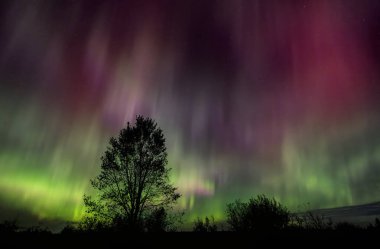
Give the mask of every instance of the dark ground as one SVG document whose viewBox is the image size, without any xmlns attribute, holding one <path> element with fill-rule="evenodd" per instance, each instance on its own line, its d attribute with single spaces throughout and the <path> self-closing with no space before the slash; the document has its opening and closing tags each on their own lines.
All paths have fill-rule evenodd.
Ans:
<svg viewBox="0 0 380 249">
<path fill-rule="evenodd" d="M 258 234 L 243 234 L 228 232 L 204 233 L 179 232 L 175 233 L 146 234 L 32 234 L 34 233 L 1 235 L 1 243 L 0 248 L 107 248 L 263 248 L 272 247 L 295 248 L 316 248 L 336 246 L 341 247 L 352 246 L 361 248 L 365 246 L 367 248 L 372 247 L 377 248 L 380 242 L 380 231 L 371 231 L 366 230 L 362 231 L 342 232 L 344 231 L 321 231 L 317 232 L 307 231 L 291 231 L 274 233 Z"/>
</svg>

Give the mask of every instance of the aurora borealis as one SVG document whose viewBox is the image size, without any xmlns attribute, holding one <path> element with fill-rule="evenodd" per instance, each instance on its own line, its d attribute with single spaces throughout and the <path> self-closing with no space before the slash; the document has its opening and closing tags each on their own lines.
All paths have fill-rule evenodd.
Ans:
<svg viewBox="0 0 380 249">
<path fill-rule="evenodd" d="M 100 160 L 109 139 L 137 115 L 149 116 L 156 120 L 166 136 L 172 179 L 182 195 L 178 207 L 185 210 L 190 219 L 205 215 L 213 215 L 217 219 L 223 219 L 225 204 L 239 198 L 244 199 L 262 193 L 275 197 L 293 210 L 309 202 L 311 209 L 368 203 L 380 200 L 380 1 L 281 1 L 194 1 L 20 1 L 0 2 L 0 200 L 1 218 L 15 216 L 21 221 L 26 213 L 39 219 L 79 220 L 83 211 L 83 194 L 91 191 L 89 180 L 100 171 Z"/>
</svg>

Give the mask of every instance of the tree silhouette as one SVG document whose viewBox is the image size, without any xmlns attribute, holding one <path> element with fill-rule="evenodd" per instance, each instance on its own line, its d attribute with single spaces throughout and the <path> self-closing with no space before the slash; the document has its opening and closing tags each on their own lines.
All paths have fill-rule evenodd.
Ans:
<svg viewBox="0 0 380 249">
<path fill-rule="evenodd" d="M 248 201 L 248 203 L 245 203 L 238 200 L 233 203 L 227 204 L 227 222 L 231 227 L 232 231 L 263 231 L 276 230 L 285 228 L 288 224 L 290 220 L 290 213 L 287 209 L 274 199 L 267 198 L 265 195 L 260 195 L 255 198 Z"/>
<path fill-rule="evenodd" d="M 109 145 L 101 159 L 101 172 L 95 179 L 91 180 L 91 184 L 97 191 L 96 198 L 91 198 L 91 196 L 84 196 L 84 202 L 87 209 L 87 219 L 92 220 L 94 224 L 100 223 L 106 226 L 115 227 L 119 229 L 128 229 L 134 231 L 140 231 L 144 229 L 144 219 L 153 215 L 166 216 L 162 210 L 171 207 L 180 196 L 169 182 L 169 178 L 168 174 L 170 169 L 166 168 L 167 160 L 167 155 L 165 141 L 162 131 L 152 119 L 137 116 L 135 125 L 131 126 L 129 122 L 126 128 L 122 129 L 117 138 L 112 137 L 109 142 Z M 160 213 L 156 211 L 161 209 Z"/>
</svg>

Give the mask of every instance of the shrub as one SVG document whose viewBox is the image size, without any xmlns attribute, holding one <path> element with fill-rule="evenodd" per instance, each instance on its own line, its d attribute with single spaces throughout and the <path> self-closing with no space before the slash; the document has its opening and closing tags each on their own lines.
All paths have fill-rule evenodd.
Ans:
<svg viewBox="0 0 380 249">
<path fill-rule="evenodd" d="M 217 230 L 217 226 L 215 223 L 213 216 L 212 215 L 210 220 L 206 215 L 204 222 L 202 219 L 198 218 L 197 219 L 194 223 L 193 230 L 195 232 L 216 232 Z"/>
<path fill-rule="evenodd" d="M 273 198 L 269 198 L 264 195 L 260 195 L 255 198 L 251 198 L 247 203 L 242 202 L 239 200 L 236 201 L 227 205 L 227 222 L 230 226 L 233 231 L 259 231 L 278 230 L 287 227 L 290 220 L 290 214 L 286 207 L 282 205 Z"/>
</svg>

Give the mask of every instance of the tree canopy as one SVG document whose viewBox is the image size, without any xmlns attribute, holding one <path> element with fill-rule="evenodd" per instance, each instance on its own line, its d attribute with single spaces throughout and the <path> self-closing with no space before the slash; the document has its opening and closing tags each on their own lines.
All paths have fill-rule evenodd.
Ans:
<svg viewBox="0 0 380 249">
<path fill-rule="evenodd" d="M 153 213 L 154 214 L 172 206 L 180 196 L 169 182 L 169 169 L 166 167 L 167 163 L 167 155 L 164 135 L 162 131 L 151 118 L 145 118 L 141 116 L 137 116 L 135 124 L 132 126 L 129 122 L 126 128 L 121 130 L 118 137 L 112 137 L 104 154 L 101 158 L 101 172 L 95 179 L 91 180 L 91 184 L 95 188 L 97 193 L 95 198 L 84 195 L 84 202 L 87 209 L 87 216 L 88 220 L 105 225 L 136 231 L 144 229 L 144 221 L 149 219 L 149 224 L 152 224 L 151 218 Z"/>
</svg>

